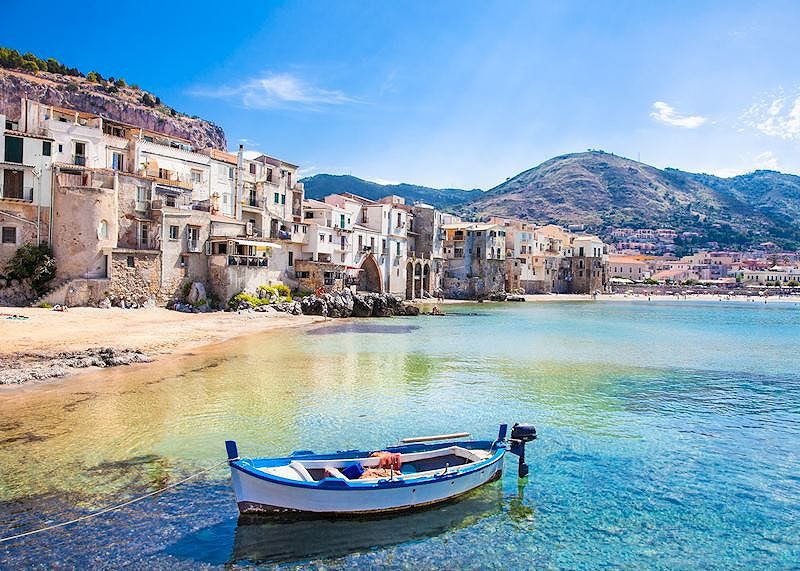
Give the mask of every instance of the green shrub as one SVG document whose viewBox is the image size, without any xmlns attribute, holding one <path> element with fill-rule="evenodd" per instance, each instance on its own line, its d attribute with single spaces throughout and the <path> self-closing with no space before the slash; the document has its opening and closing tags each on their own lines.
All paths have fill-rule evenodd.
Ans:
<svg viewBox="0 0 800 571">
<path fill-rule="evenodd" d="M 787 288 L 788 287 L 796 287 L 800 286 L 800 282 L 793 280 L 790 281 L 786 283 Z"/>
<path fill-rule="evenodd" d="M 53 307 L 50 303 L 46 302 L 43 302 L 38 305 L 39 308 L 47 309 L 51 309 Z"/>
<path fill-rule="evenodd" d="M 233 296 L 232 296 L 228 303 L 229 307 L 233 309 L 237 308 L 240 302 L 249 302 L 253 307 L 257 307 L 263 305 L 269 305 L 269 299 L 262 299 L 253 296 L 244 292 L 242 292 Z"/>
<path fill-rule="evenodd" d="M 257 297 L 268 301 L 273 295 L 278 297 L 278 302 L 292 301 L 292 297 L 290 288 L 283 284 L 278 284 L 273 286 L 260 285 L 256 290 Z"/>
<path fill-rule="evenodd" d="M 36 245 L 28 243 L 19 248 L 5 266 L 5 272 L 10 279 L 24 280 L 29 279 L 34 290 L 38 294 L 42 293 L 47 283 L 56 275 L 56 264 L 50 249 L 46 244 Z"/>
</svg>

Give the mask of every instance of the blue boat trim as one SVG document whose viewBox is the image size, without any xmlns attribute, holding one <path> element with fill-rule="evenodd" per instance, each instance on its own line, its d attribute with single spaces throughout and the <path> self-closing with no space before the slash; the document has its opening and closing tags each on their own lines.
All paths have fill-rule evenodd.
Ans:
<svg viewBox="0 0 800 571">
<path fill-rule="evenodd" d="M 504 442 L 480 441 L 460 441 L 444 444 L 416 444 L 388 447 L 385 450 L 395 453 L 407 453 L 441 449 L 453 446 L 458 446 L 469 449 L 490 449 L 494 452 L 489 458 L 474 463 L 463 469 L 453 468 L 451 472 L 432 475 L 407 481 L 401 478 L 395 479 L 385 479 L 369 482 L 355 480 L 349 481 L 332 478 L 309 482 L 284 478 L 263 472 L 259 468 L 283 465 L 299 457 L 294 455 L 288 457 L 245 459 L 231 461 L 230 466 L 255 478 L 278 484 L 315 490 L 333 490 L 352 491 L 412 487 L 445 481 L 465 476 L 485 469 L 499 462 L 505 456 L 506 446 Z M 300 457 L 306 460 L 317 460 L 353 458 L 368 458 L 371 451 L 355 451 L 360 455 L 354 455 L 352 450 L 345 453 L 323 454 L 305 454 Z"/>
</svg>

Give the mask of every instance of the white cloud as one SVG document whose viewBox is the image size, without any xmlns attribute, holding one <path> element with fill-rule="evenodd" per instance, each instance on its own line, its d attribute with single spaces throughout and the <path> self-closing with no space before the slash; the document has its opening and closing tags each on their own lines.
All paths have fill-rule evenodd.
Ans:
<svg viewBox="0 0 800 571">
<path fill-rule="evenodd" d="M 779 163 L 777 158 L 772 151 L 765 151 L 754 156 L 748 153 L 739 157 L 741 166 L 732 168 L 725 168 L 711 169 L 710 173 L 723 178 L 727 178 L 750 173 L 756 170 L 779 170 Z"/>
<path fill-rule="evenodd" d="M 366 179 L 383 186 L 392 185 L 396 185 L 400 184 L 400 181 L 384 179 L 380 178 L 373 178 L 369 179 Z"/>
<path fill-rule="evenodd" d="M 754 165 L 756 169 L 775 170 L 779 170 L 778 160 L 771 151 L 766 151 L 759 154 L 754 158 Z"/>
<path fill-rule="evenodd" d="M 684 115 L 678 112 L 670 105 L 662 101 L 657 101 L 653 103 L 654 111 L 649 115 L 655 120 L 668 125 L 678 127 L 690 129 L 694 129 L 699 127 L 707 121 L 706 117 L 694 115 Z"/>
<path fill-rule="evenodd" d="M 780 138 L 786 140 L 800 140 L 800 93 L 788 98 L 780 90 L 771 94 L 763 96 L 749 107 L 743 114 L 741 118 L 745 125 L 755 129 L 766 135 Z"/>
<path fill-rule="evenodd" d="M 356 100 L 337 90 L 330 90 L 317 87 L 310 84 L 298 76 L 286 73 L 268 73 L 261 77 L 250 79 L 237 86 L 223 86 L 216 88 L 198 88 L 191 91 L 192 95 L 203 97 L 230 99 L 239 99 L 244 107 L 260 109 L 296 106 L 307 108 L 313 108 L 322 105 L 337 105 L 356 102 Z"/>
</svg>

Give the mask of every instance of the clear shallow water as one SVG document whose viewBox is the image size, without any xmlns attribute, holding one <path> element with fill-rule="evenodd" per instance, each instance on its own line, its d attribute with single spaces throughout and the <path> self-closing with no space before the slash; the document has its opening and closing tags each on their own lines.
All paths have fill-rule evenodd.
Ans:
<svg viewBox="0 0 800 571">
<path fill-rule="evenodd" d="M 735 302 L 571 303 L 454 306 L 449 316 L 342 322 L 308 333 L 286 332 L 246 338 L 163 365 L 114 370 L 64 383 L 0 392 L 0 536 L 63 520 L 153 490 L 224 458 L 224 439 L 234 437 L 245 455 L 278 455 L 297 449 L 377 448 L 404 436 L 467 430 L 478 436 L 494 436 L 499 422 L 535 422 L 541 438 L 529 448 L 530 477 L 520 484 L 510 468 L 503 478 L 446 507 L 410 515 L 366 521 L 238 521 L 224 466 L 191 483 L 106 517 L 0 546 L 0 568 L 122 566 L 134 568 L 252 566 L 379 566 L 429 568 L 797 568 L 800 562 L 800 307 L 793 304 L 761 305 Z"/>
</svg>

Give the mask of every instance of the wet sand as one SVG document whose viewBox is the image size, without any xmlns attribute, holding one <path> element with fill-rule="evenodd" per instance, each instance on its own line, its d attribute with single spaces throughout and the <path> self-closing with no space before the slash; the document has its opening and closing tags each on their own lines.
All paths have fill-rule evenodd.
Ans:
<svg viewBox="0 0 800 571">
<path fill-rule="evenodd" d="M 87 367 L 97 367 L 97 348 L 110 348 L 119 360 L 111 359 L 106 366 L 153 360 L 204 345 L 220 342 L 238 336 L 287 328 L 307 326 L 324 320 L 317 316 L 296 316 L 284 313 L 230 312 L 187 314 L 160 308 L 126 310 L 117 308 L 105 309 L 82 307 L 71 308 L 66 313 L 39 308 L 16 308 L 0 308 L 0 337 L 5 341 L 0 346 L 0 384 L 16 383 L 64 377 Z M 9 314 L 28 319 L 6 319 Z"/>
</svg>

